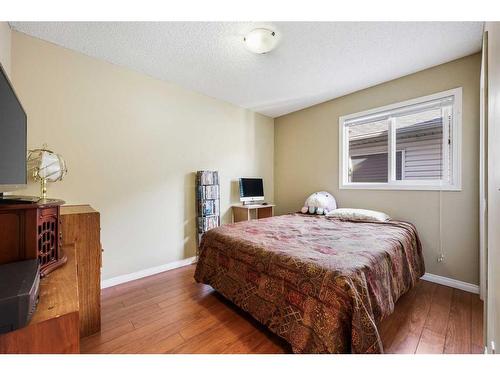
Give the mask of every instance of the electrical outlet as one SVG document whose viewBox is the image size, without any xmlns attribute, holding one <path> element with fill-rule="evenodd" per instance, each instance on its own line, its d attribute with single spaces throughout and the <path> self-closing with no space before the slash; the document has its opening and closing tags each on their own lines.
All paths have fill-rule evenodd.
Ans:
<svg viewBox="0 0 500 375">
<path fill-rule="evenodd" d="M 437 258 L 437 262 L 439 263 L 444 262 L 445 256 L 444 258 L 444 254 L 441 253 Z"/>
</svg>

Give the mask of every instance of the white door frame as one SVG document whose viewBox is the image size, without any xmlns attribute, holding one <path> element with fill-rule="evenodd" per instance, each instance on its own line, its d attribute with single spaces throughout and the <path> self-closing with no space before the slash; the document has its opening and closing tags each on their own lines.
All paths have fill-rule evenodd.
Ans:
<svg viewBox="0 0 500 375">
<path fill-rule="evenodd" d="M 480 252 L 479 257 L 479 264 L 480 268 L 479 273 L 480 278 L 479 283 L 480 293 L 480 297 L 484 302 L 486 299 L 487 272 L 487 251 L 488 221 L 487 200 L 488 182 L 487 178 L 488 158 L 488 150 L 487 146 L 488 132 L 488 113 L 487 100 L 488 96 L 487 73 L 487 32 L 484 32 L 483 39 L 480 87 L 480 165 L 479 172 L 480 176 L 479 183 L 479 190 L 480 194 L 479 199 L 479 207 L 480 213 L 479 221 L 480 225 L 479 240 L 480 240 L 479 247 Z"/>
</svg>

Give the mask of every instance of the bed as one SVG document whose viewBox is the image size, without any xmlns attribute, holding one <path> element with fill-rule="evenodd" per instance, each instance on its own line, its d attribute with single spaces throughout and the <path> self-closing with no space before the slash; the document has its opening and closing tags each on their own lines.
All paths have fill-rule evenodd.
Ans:
<svg viewBox="0 0 500 375">
<path fill-rule="evenodd" d="M 383 349 L 377 326 L 380 321 L 393 312 L 395 304 L 399 297 L 413 287 L 425 271 L 420 242 L 415 227 L 411 224 L 399 221 L 377 222 L 356 222 L 316 215 L 291 214 L 227 225 L 211 230 L 204 234 L 200 247 L 200 254 L 195 273 L 195 281 L 210 285 L 218 292 L 290 343 L 294 353 L 382 353 Z"/>
</svg>

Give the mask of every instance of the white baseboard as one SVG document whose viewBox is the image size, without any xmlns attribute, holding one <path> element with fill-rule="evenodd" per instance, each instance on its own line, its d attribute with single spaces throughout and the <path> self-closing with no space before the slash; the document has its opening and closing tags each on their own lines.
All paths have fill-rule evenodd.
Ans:
<svg viewBox="0 0 500 375">
<path fill-rule="evenodd" d="M 101 287 L 102 289 L 110 287 L 156 274 L 170 270 L 190 265 L 196 262 L 196 256 L 189 258 L 142 270 L 128 274 L 122 275 L 107 279 L 101 281 Z M 479 295 L 479 286 L 477 285 L 441 276 L 428 273 L 426 273 L 420 278 L 423 280 L 451 287 Z"/>
<path fill-rule="evenodd" d="M 443 285 L 470 292 L 470 293 L 479 294 L 479 286 L 477 285 L 461 281 L 445 277 L 428 273 L 426 273 L 420 278 L 423 280 Z"/>
<path fill-rule="evenodd" d="M 192 257 L 150 268 L 142 270 L 128 274 L 118 276 L 107 279 L 101 281 L 101 289 L 107 288 L 127 282 L 135 280 L 156 274 L 177 268 L 178 268 L 192 264 L 196 262 L 196 256 Z"/>
</svg>

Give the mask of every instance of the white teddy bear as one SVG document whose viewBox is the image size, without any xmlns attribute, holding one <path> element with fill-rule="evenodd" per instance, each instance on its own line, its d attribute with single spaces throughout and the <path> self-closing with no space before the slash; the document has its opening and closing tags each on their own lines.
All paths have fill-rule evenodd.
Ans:
<svg viewBox="0 0 500 375">
<path fill-rule="evenodd" d="M 328 212 L 335 210 L 337 206 L 335 198 L 329 193 L 325 191 L 317 192 L 309 196 L 305 202 L 304 207 L 302 207 L 301 212 L 305 214 L 305 213 L 309 212 L 311 214 L 315 213 L 319 215 L 328 214 Z"/>
</svg>

